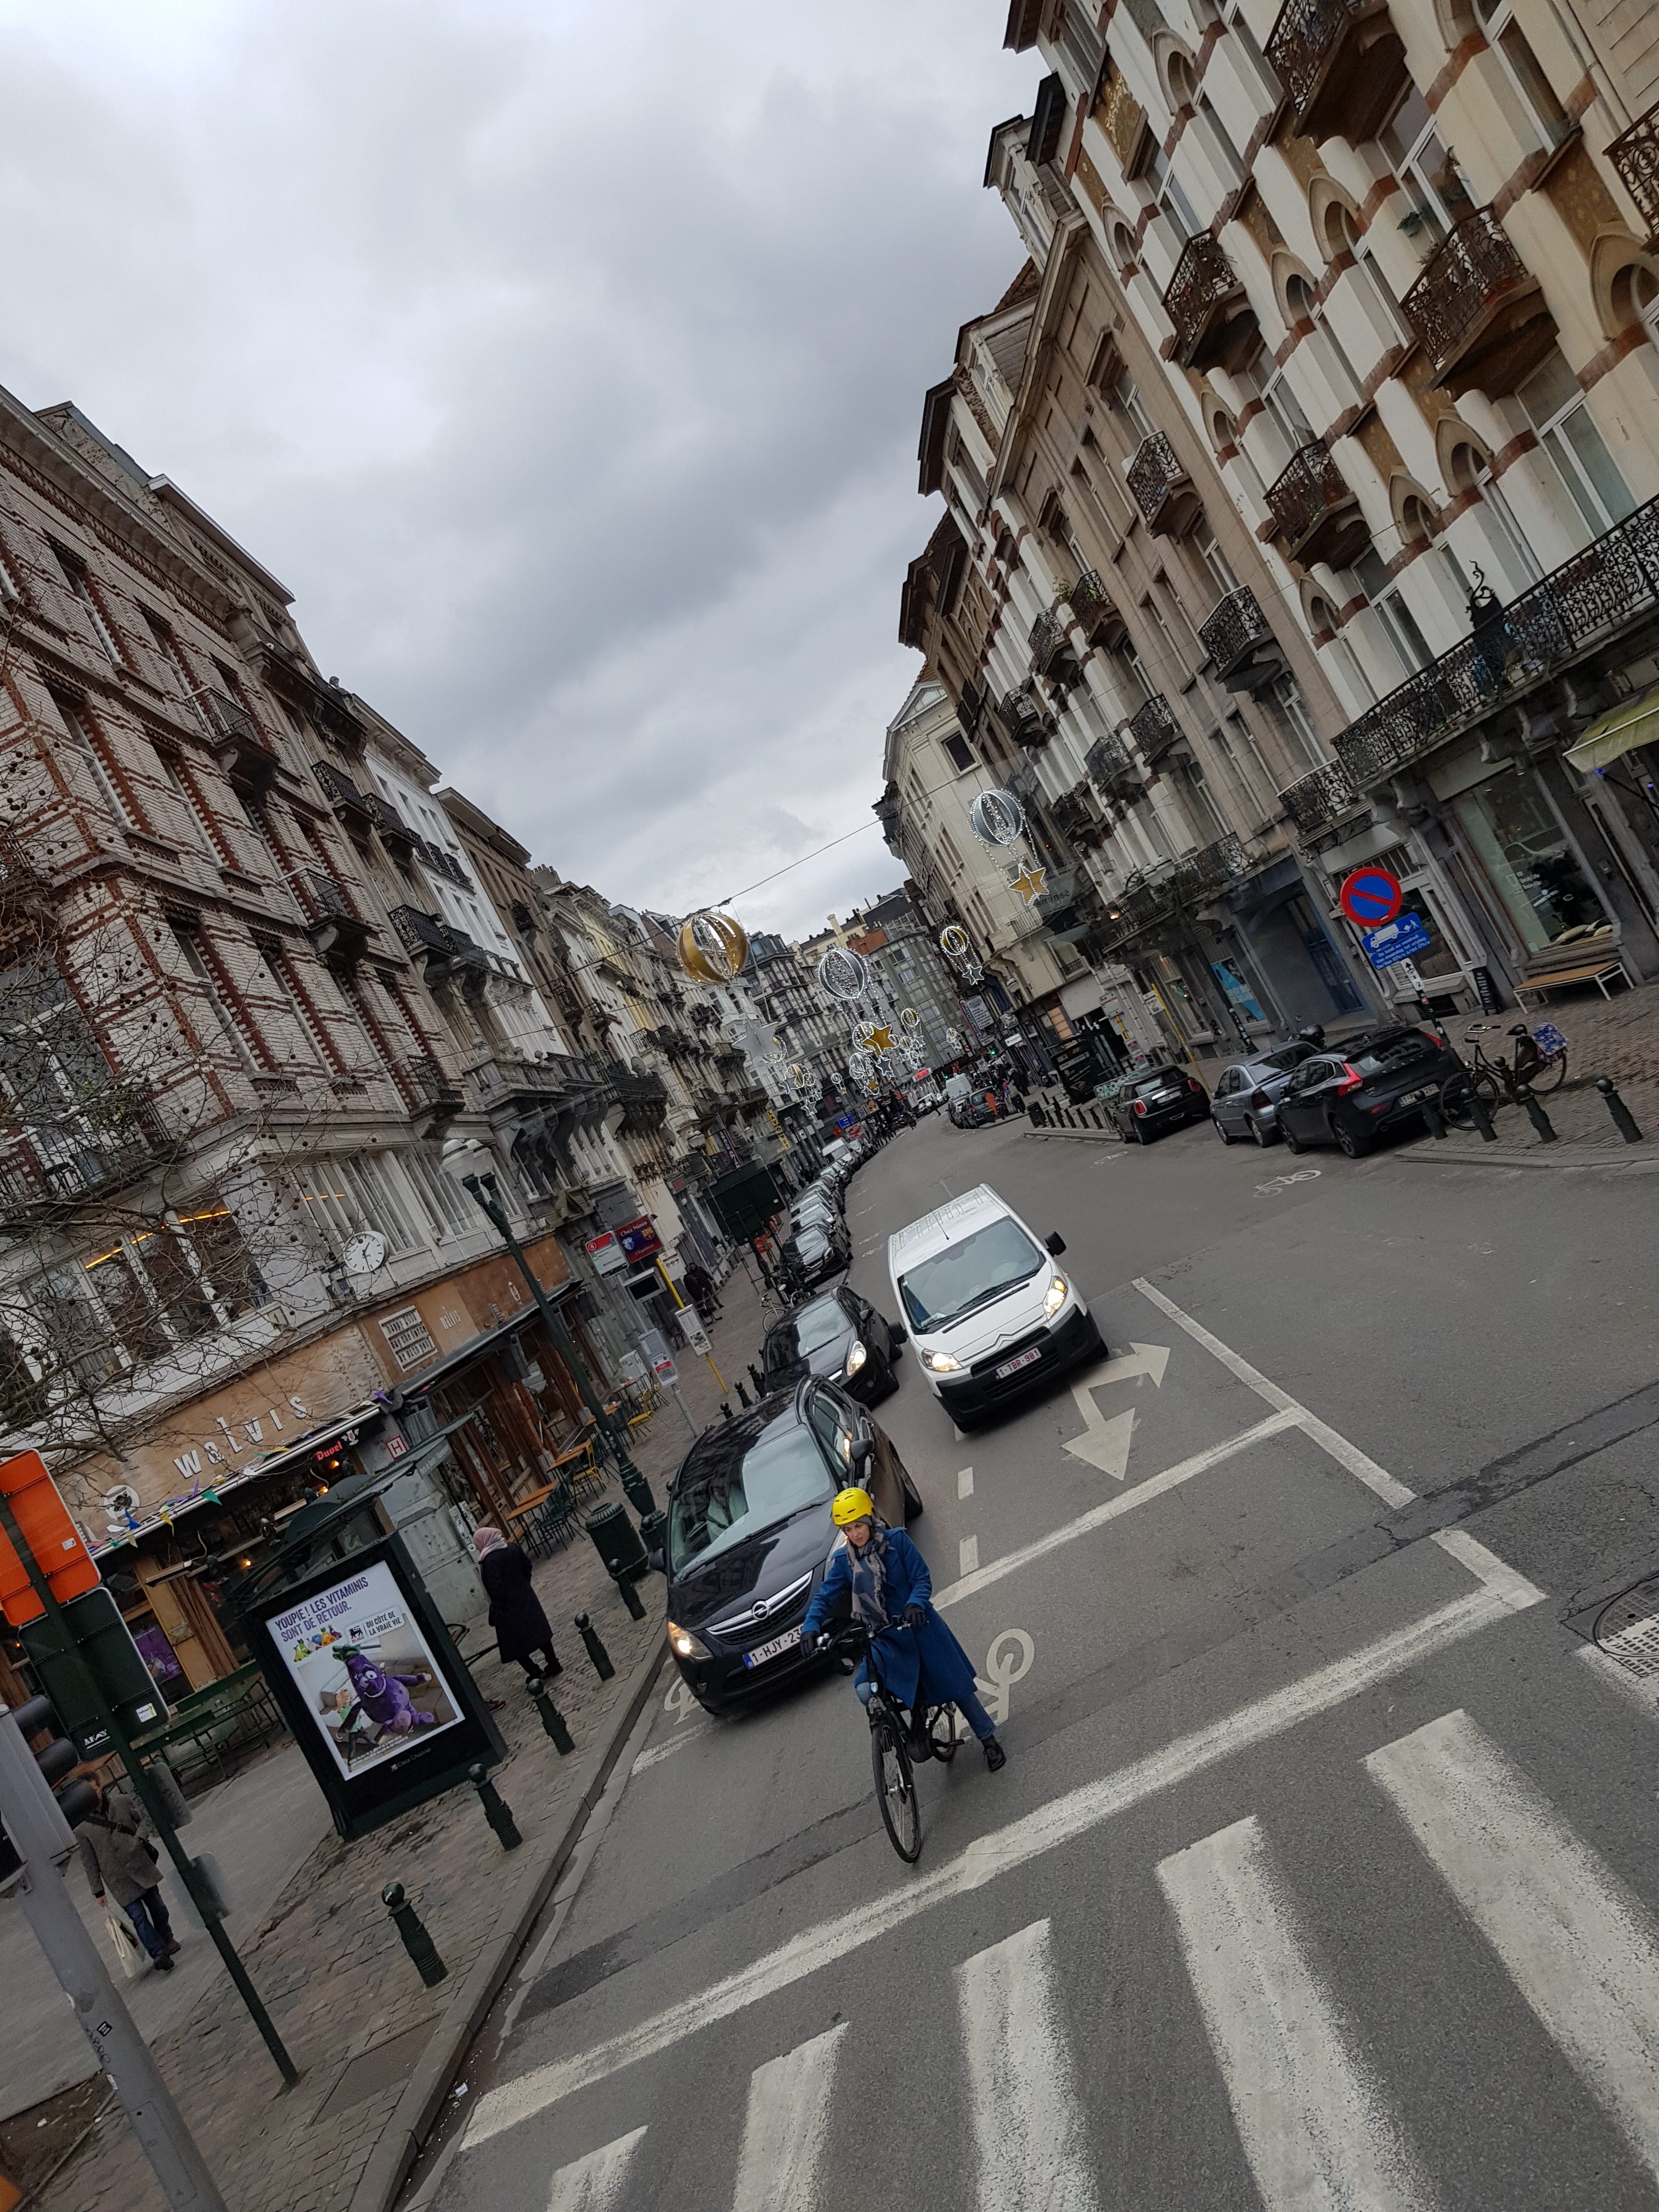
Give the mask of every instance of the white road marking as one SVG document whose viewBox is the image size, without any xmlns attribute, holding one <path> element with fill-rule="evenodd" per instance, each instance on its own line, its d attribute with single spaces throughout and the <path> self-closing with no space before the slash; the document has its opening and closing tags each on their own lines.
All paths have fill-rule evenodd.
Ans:
<svg viewBox="0 0 1659 2212">
<path fill-rule="evenodd" d="M 1659 1719 L 1659 1702 L 1652 1680 L 1635 1674 L 1603 1649 L 1589 1643 L 1580 1647 L 1578 1656 L 1605 1685 L 1615 1693 L 1643 1711 L 1650 1721 Z"/>
<path fill-rule="evenodd" d="M 1304 1432 L 1392 1508 L 1410 1503 L 1416 1494 L 1301 1403 L 1269 1380 L 1144 1279 L 1135 1279 L 1135 1288 L 1232 1372 L 1243 1382 L 1276 1410 L 1293 1414 Z"/>
<path fill-rule="evenodd" d="M 714 1722 L 705 1720 L 643 1750 L 635 1759 L 629 1773 L 636 1775 L 714 1731 Z"/>
<path fill-rule="evenodd" d="M 988 1652 L 983 1676 L 975 1675 L 975 1688 L 994 1723 L 1000 1726 L 1008 1717 L 1012 1686 L 1027 1675 L 1034 1659 L 1034 1641 L 1027 1632 L 1015 1627 L 999 1632 Z"/>
<path fill-rule="evenodd" d="M 1083 2115 L 1056 2005 L 1049 1921 L 1044 1918 L 970 1958 L 957 1969 L 958 2004 L 967 2062 L 969 2106 L 978 2152 L 978 2212 L 1094 2212 L 1097 2203 Z"/>
<path fill-rule="evenodd" d="M 1464 1911 L 1495 1950 L 1526 2001 L 1650 2172 L 1659 2176 L 1659 1931 L 1644 1906 L 1465 1711 L 1455 1711 L 1374 1753 L 1365 1762 Z"/>
<path fill-rule="evenodd" d="M 849 2023 L 844 2022 L 756 2069 L 751 2077 L 732 2212 L 815 2212 L 818 2199 L 816 2184 L 825 2136 L 840 2046 Z"/>
<path fill-rule="evenodd" d="M 606 2212 L 617 2202 L 634 2152 L 647 2130 L 641 2127 L 556 2172 L 552 2179 L 546 2212 Z"/>
<path fill-rule="evenodd" d="M 978 1565 L 978 1541 L 976 1534 L 962 1537 L 959 1542 L 959 1575 L 965 1578 L 976 1571 Z"/>
<path fill-rule="evenodd" d="M 952 1858 L 804 1932 L 702 1990 L 579 2054 L 533 2069 L 480 2097 L 463 2141 L 474 2147 L 569 2096 L 837 1963 L 933 1906 L 969 1893 L 1091 1831 L 1125 1810 L 1349 1701 L 1395 1674 L 1421 1666 L 1457 1642 L 1498 1621 L 1513 1608 L 1509 1594 L 1482 1581 L 1477 1589 L 1295 1680 L 974 1841 Z"/>
<path fill-rule="evenodd" d="M 1090 1421 L 1083 1437 L 1063 1441 L 1063 1450 L 1086 1462 L 1120 1482 L 1125 1480 L 1130 1455 L 1136 1416 L 1133 1407 L 1109 1419 L 1103 1419 L 1089 1401 Z"/>
<path fill-rule="evenodd" d="M 974 1469 L 969 1466 L 959 1470 L 957 1478 L 957 1494 L 959 1500 L 966 1499 L 974 1494 Z"/>
<path fill-rule="evenodd" d="M 1432 2197 L 1346 2023 L 1328 1999 L 1284 1899 L 1257 1820 L 1251 1816 L 1162 1861 L 1155 1871 L 1176 1920 L 1188 1971 L 1227 2091 L 1238 2133 L 1267 2212 L 1426 2212 Z"/>
<path fill-rule="evenodd" d="M 1074 1391 L 1080 1387 L 1091 1390 L 1114 1382 L 1150 1376 L 1156 1387 L 1161 1389 L 1171 1350 L 1167 1346 L 1142 1344 L 1132 1341 L 1129 1353 L 1115 1355 L 1089 1372 L 1082 1380 L 1081 1385 L 1073 1384 Z"/>
<path fill-rule="evenodd" d="M 1275 1413 L 1237 1436 L 1210 1447 L 1100 1505 L 933 1595 L 935 1607 L 945 1607 L 973 1595 L 1046 1554 L 1190 1480 L 1239 1452 L 1298 1424 L 1295 1413 Z"/>
<path fill-rule="evenodd" d="M 1511 1611 L 1522 1611 L 1541 1600 L 1543 1592 L 1463 1529 L 1453 1528 L 1434 1533 L 1431 1540 L 1466 1568 Z"/>
</svg>

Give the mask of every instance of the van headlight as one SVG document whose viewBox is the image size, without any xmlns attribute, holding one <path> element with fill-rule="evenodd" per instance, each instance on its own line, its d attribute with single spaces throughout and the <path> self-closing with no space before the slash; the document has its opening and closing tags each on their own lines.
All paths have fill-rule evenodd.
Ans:
<svg viewBox="0 0 1659 2212">
<path fill-rule="evenodd" d="M 961 1363 L 946 1352 L 926 1352 L 921 1354 L 922 1364 L 934 1373 L 949 1373 L 961 1371 Z"/>
<path fill-rule="evenodd" d="M 867 1350 L 862 1340 L 855 1340 L 847 1356 L 844 1372 L 849 1376 L 856 1373 L 866 1363 L 867 1357 Z"/>
<path fill-rule="evenodd" d="M 1069 1287 L 1067 1281 L 1061 1274 L 1055 1273 L 1052 1278 L 1044 1298 L 1043 1310 L 1046 1317 L 1051 1318 L 1058 1312 L 1068 1296 Z"/>
<path fill-rule="evenodd" d="M 671 1647 L 678 1657 L 689 1660 L 707 1660 L 710 1656 L 708 1648 L 693 1632 L 675 1624 L 672 1620 L 667 1623 L 667 1634 Z"/>
</svg>

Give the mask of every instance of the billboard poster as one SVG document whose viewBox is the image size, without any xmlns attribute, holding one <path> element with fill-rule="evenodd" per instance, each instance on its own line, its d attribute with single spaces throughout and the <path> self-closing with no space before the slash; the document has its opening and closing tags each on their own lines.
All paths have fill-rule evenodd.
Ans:
<svg viewBox="0 0 1659 2212">
<path fill-rule="evenodd" d="M 267 1620 L 265 1626 L 319 1738 L 326 1744 L 339 1773 L 355 1777 L 417 1745 L 422 1747 L 457 1724 L 461 1717 L 424 1634 L 388 1565 L 381 1559 L 349 1574 Z"/>
</svg>

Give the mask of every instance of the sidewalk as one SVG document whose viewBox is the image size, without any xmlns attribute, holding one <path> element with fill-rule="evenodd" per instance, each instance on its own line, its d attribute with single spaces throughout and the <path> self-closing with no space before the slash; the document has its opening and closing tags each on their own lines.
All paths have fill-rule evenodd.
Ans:
<svg viewBox="0 0 1659 2212">
<path fill-rule="evenodd" d="M 198 2137 L 231 2212 L 386 2212 L 412 2148 L 441 2106 L 468 2042 L 535 1921 L 629 1732 L 654 1689 L 663 1648 L 663 1581 L 653 1574 L 640 1586 L 648 1617 L 632 1621 L 589 1542 L 582 1538 L 534 1570 L 565 1670 L 553 1687 L 577 1747 L 562 1759 L 543 1733 L 517 1668 L 488 1657 L 474 1671 L 485 1694 L 506 1700 L 496 1717 L 510 1755 L 495 1778 L 525 1839 L 520 1850 L 503 1854 L 470 1790 L 459 1790 L 355 1844 L 325 1832 L 241 1942 L 242 1956 L 305 2078 L 285 2097 L 268 2055 L 214 1960 L 204 1990 L 181 2023 L 168 2014 L 152 2038 L 163 2072 Z M 44 2212 L 166 2212 L 161 2197 L 118 2111 L 112 2109 L 35 2202 Z M 756 1285 L 740 1267 L 720 1290 L 724 1310 L 709 1328 L 715 1364 L 732 1391 L 757 1352 L 765 1324 Z M 661 1408 L 629 1442 L 659 1505 L 692 1436 L 667 1394 Z M 450 1972 L 435 1990 L 423 1987 L 380 1899 L 383 1886 L 402 1881 Z M 722 1393 L 702 1358 L 679 1353 L 680 1392 L 699 1428 L 719 1417 Z M 617 1668 L 614 1680 L 599 1683 L 570 1622 L 576 1612 L 589 1612 Z M 26 2143 L 38 2116 L 59 2106 L 84 2125 L 86 2087 L 64 2094 L 12 2123 L 11 2142 Z M 220 1825 L 216 1848 L 233 1886 L 252 1851 Z M 190 1935 L 175 1983 L 206 1938 Z M 246 1802 L 257 1821 L 270 1796 L 250 1790 Z M 306 1816 L 326 1823 L 319 1796 Z M 149 1983 L 131 1985 L 142 2004 Z"/>
</svg>

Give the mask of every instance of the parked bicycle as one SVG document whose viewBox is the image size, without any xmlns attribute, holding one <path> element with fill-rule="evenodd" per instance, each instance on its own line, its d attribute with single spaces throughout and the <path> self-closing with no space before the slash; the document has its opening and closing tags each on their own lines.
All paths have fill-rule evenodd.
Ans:
<svg viewBox="0 0 1659 2212">
<path fill-rule="evenodd" d="M 872 1765 L 878 1802 L 890 1840 L 901 1857 L 911 1864 L 919 1857 L 922 1842 L 922 1825 L 905 1712 L 880 1677 L 878 1642 L 866 1623 L 854 1621 L 825 1637 L 823 1647 L 842 1655 L 844 1664 L 868 1659 L 871 1689 L 866 1709 L 870 1728 Z M 957 1707 L 948 1704 L 927 1710 L 926 1731 L 931 1757 L 948 1765 L 965 1737 Z"/>
<path fill-rule="evenodd" d="M 1477 1099 L 1489 1115 L 1501 1103 L 1521 1105 L 1527 1097 L 1556 1091 L 1565 1078 L 1569 1045 L 1565 1036 L 1551 1024 L 1540 1024 L 1534 1031 L 1523 1022 L 1510 1026 L 1505 1033 L 1514 1041 L 1511 1057 L 1487 1054 L 1480 1041 L 1483 1033 L 1498 1030 L 1499 1024 L 1475 1024 L 1465 1035 L 1465 1045 L 1473 1045 L 1473 1054 L 1442 1084 L 1439 1103 L 1443 1115 L 1450 1127 L 1467 1127 L 1474 1118 L 1474 1101 Z"/>
</svg>

